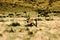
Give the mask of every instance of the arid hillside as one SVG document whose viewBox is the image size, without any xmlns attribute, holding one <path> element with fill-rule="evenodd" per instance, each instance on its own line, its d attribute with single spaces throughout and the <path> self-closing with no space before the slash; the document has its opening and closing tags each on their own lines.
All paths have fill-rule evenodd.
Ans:
<svg viewBox="0 0 60 40">
<path fill-rule="evenodd" d="M 48 10 L 56 10 L 57 11 L 58 10 L 59 12 L 60 8 L 60 1 L 58 0 L 53 1 L 55 0 L 52 1 L 52 0 L 51 1 L 43 0 L 35 0 L 37 1 L 29 0 L 31 1 L 25 0 L 20 0 L 22 1 L 14 0 L 8 0 L 10 1 L 6 0 L 7 1 L 1 0 L 0 3 L 0 11 L 9 11 L 13 12 L 11 11 L 15 12 L 26 11 L 34 11 L 38 9 L 45 10 L 46 10 L 48 6 Z M 51 4 L 51 5 L 50 6 L 50 4 Z"/>
</svg>

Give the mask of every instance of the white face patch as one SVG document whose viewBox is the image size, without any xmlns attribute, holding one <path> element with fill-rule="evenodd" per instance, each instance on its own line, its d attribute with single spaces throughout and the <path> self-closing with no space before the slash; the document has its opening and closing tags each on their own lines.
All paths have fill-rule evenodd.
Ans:
<svg viewBox="0 0 60 40">
<path fill-rule="evenodd" d="M 37 22 L 33 21 L 34 24 Z"/>
</svg>

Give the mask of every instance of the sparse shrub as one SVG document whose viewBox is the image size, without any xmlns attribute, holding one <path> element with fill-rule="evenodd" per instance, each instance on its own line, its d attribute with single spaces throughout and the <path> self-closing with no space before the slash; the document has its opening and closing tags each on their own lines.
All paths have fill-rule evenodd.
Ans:
<svg viewBox="0 0 60 40">
<path fill-rule="evenodd" d="M 38 18 L 38 19 L 36 20 L 41 21 L 43 20 Z"/>
<path fill-rule="evenodd" d="M 49 21 L 51 19 L 46 19 L 44 20 Z"/>
<path fill-rule="evenodd" d="M 0 36 L 4 36 L 1 34 L 0 32 Z"/>
<path fill-rule="evenodd" d="M 42 15 L 38 14 L 38 18 L 39 17 Z"/>
<path fill-rule="evenodd" d="M 12 28 L 11 29 L 9 32 L 14 32 Z"/>
<path fill-rule="evenodd" d="M 6 22 L 3 20 L 4 19 L 0 20 L 0 22 Z"/>
<path fill-rule="evenodd" d="M 31 0 L 29 1 L 35 2 L 35 0 Z"/>
<path fill-rule="evenodd" d="M 0 3 L 0 6 L 2 6 L 2 3 Z"/>
<path fill-rule="evenodd" d="M 5 32 L 8 32 L 10 33 L 13 32 L 11 33 L 15 32 L 12 28 L 9 30 L 5 30 Z"/>
<path fill-rule="evenodd" d="M 29 30 L 28 35 L 33 35 L 33 32 L 30 32 Z"/>
<path fill-rule="evenodd" d="M 17 17 L 20 17 L 20 14 L 16 14 Z"/>
<path fill-rule="evenodd" d="M 45 19 L 46 21 L 50 21 L 54 19 Z"/>
<path fill-rule="evenodd" d="M 6 18 L 6 16 L 3 16 L 3 18 Z"/>
<path fill-rule="evenodd" d="M 29 31 L 29 28 L 26 28 L 27 31 Z"/>
<path fill-rule="evenodd" d="M 1 19 L 3 17 L 1 16 L 0 16 Z"/>
<path fill-rule="evenodd" d="M 19 32 L 22 32 L 22 29 L 20 29 Z"/>
<path fill-rule="evenodd" d="M 10 5 L 13 5 L 11 2 Z"/>
<path fill-rule="evenodd" d="M 12 8 L 15 8 L 16 6 L 16 4 L 14 4 L 13 3 Z"/>
<path fill-rule="evenodd" d="M 20 26 L 20 25 L 17 21 L 16 23 L 12 23 L 11 26 L 17 27 L 15 26 Z"/>
<path fill-rule="evenodd" d="M 42 30 L 41 28 L 40 31 Z"/>
<path fill-rule="evenodd" d="M 14 15 L 15 14 L 10 14 L 7 16 L 13 17 Z"/>
<path fill-rule="evenodd" d="M 26 13 L 26 11 L 23 12 Z"/>
</svg>

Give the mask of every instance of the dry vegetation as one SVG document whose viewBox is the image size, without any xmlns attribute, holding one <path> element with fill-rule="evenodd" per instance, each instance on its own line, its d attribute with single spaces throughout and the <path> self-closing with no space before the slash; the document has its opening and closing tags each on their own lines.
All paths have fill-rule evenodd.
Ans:
<svg viewBox="0 0 60 40">
<path fill-rule="evenodd" d="M 11 0 L 7 1 L 9 0 L 3 1 L 5 0 L 0 0 L 0 40 L 60 40 L 60 1 L 58 0 L 52 0 L 55 2 L 51 2 L 50 6 L 49 4 L 48 6 L 49 2 L 46 0 L 47 1 L 43 0 L 39 0 L 32 2 L 32 0 L 30 1 L 31 0 L 23 1 L 22 0 L 20 1 L 14 0 L 16 1 L 12 0 L 14 1 L 13 3 Z M 36 19 L 37 21 L 37 26 L 34 25 L 30 26 L 25 26 L 28 24 L 27 19 L 28 18 L 30 17 L 32 19 Z"/>
<path fill-rule="evenodd" d="M 41 20 L 40 21 L 37 21 L 37 27 L 36 26 L 24 26 L 27 25 L 26 18 L 23 17 L 19 17 L 19 18 L 13 17 L 11 18 L 12 17 L 0 18 L 0 20 L 2 20 L 2 21 L 0 21 L 0 40 L 60 40 L 60 17 L 57 16 L 51 16 L 53 18 L 53 20 L 47 21 L 45 20 L 45 17 L 39 17 Z M 31 17 L 32 18 L 32 17 Z M 36 17 L 35 18 L 36 18 Z M 48 18 L 49 19 L 49 18 Z M 4 21 L 3 21 L 4 20 Z"/>
</svg>

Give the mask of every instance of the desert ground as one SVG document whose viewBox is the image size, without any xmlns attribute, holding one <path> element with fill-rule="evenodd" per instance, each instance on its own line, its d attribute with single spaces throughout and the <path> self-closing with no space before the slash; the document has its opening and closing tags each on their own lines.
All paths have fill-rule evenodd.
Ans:
<svg viewBox="0 0 60 40">
<path fill-rule="evenodd" d="M 9 17 L 5 18 L 0 18 L 0 21 L 2 19 L 6 21 L 0 22 L 0 40 L 60 40 L 60 17 L 58 16 L 52 16 L 53 20 L 47 21 L 46 22 L 45 17 L 38 17 L 42 19 L 43 20 L 37 21 L 37 27 L 33 25 L 34 26 L 24 26 L 27 24 L 26 20 L 27 19 L 22 17 L 18 18 L 7 18 Z M 13 22 L 17 22 L 20 23 L 20 26 L 10 26 L 11 22 L 12 24 Z"/>
<path fill-rule="evenodd" d="M 0 0 L 0 40 L 60 40 L 60 0 Z M 27 25 L 31 23 L 31 21 L 29 22 L 28 18 L 30 18 L 34 21 L 32 23 L 34 24 L 31 25 Z M 47 14 L 48 12 L 48 16 Z"/>
</svg>

